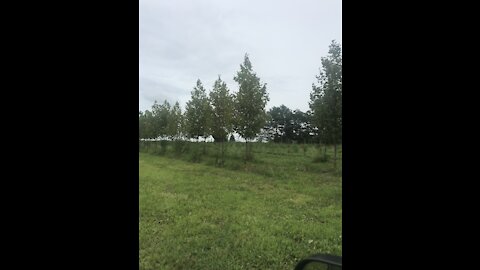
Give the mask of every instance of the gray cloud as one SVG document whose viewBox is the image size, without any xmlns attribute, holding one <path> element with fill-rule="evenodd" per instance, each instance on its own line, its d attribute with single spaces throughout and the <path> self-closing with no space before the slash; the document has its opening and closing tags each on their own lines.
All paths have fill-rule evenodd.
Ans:
<svg viewBox="0 0 480 270">
<path fill-rule="evenodd" d="M 184 106 L 198 77 L 209 90 L 219 74 L 223 77 L 231 91 L 237 91 L 238 87 L 233 80 L 245 53 L 249 53 L 254 70 L 267 85 L 270 98 L 267 108 L 284 104 L 293 109 L 307 110 L 311 86 L 318 72 L 321 57 L 325 56 L 332 38 L 341 42 L 341 1 L 332 0 L 312 1 L 303 0 L 291 1 L 226 1 L 216 0 L 200 1 L 190 0 L 168 1 L 140 0 L 140 67 L 139 104 L 141 110 L 149 109 L 156 98 L 160 103 L 165 99 L 172 103 L 178 101 Z"/>
</svg>

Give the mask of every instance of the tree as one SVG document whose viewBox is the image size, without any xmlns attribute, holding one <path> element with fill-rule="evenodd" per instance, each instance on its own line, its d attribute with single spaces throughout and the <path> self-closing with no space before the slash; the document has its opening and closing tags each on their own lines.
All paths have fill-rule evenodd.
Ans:
<svg viewBox="0 0 480 270">
<path fill-rule="evenodd" d="M 154 137 L 153 127 L 154 121 L 152 113 L 148 110 L 144 111 L 146 112 L 139 111 L 139 139 L 145 139 L 149 138 L 149 139 Z M 148 147 L 148 142 L 144 142 L 143 145 L 147 145 Z"/>
<path fill-rule="evenodd" d="M 221 141 L 221 164 L 224 165 L 224 142 L 227 138 L 227 135 L 232 131 L 233 111 L 233 96 L 230 94 L 225 82 L 223 82 L 220 77 L 215 81 L 213 89 L 210 93 L 210 100 L 212 108 L 212 122 L 215 123 L 212 127 L 211 132 L 216 141 Z"/>
<path fill-rule="evenodd" d="M 144 117 L 143 122 L 144 129 L 143 134 L 143 138 L 147 138 L 150 139 L 155 137 L 154 126 L 154 118 L 152 112 L 148 110 L 147 110 L 144 112 L 143 119 Z"/>
<path fill-rule="evenodd" d="M 148 110 L 144 111 L 146 112 L 139 112 L 139 137 L 140 139 L 153 138 L 154 136 L 154 131 L 153 127 L 154 123 L 154 119 L 152 113 Z M 148 148 L 149 143 L 145 142 Z"/>
<path fill-rule="evenodd" d="M 313 142 L 312 143 L 319 143 L 318 128 L 315 124 L 313 112 L 310 110 L 309 110 L 305 113 L 306 119 L 306 125 L 305 127 L 307 134 L 308 132 L 307 143 Z"/>
<path fill-rule="evenodd" d="M 298 143 L 303 142 L 302 147 L 304 155 L 306 155 L 307 147 L 306 149 L 306 144 L 309 140 L 310 134 L 310 124 L 308 120 L 308 116 L 307 113 L 302 112 L 302 111 L 298 109 L 293 111 L 292 116 L 291 124 L 290 124 L 292 131 L 292 140 L 297 142 Z"/>
<path fill-rule="evenodd" d="M 167 125 L 167 136 L 171 137 L 170 138 L 170 139 L 175 140 L 179 138 L 180 136 L 182 125 L 182 119 L 183 117 L 179 103 L 177 101 L 170 111 L 168 120 Z"/>
<path fill-rule="evenodd" d="M 186 110 L 185 114 L 187 127 L 186 128 L 187 133 L 190 138 L 194 138 L 198 140 L 199 136 L 204 137 L 206 143 L 206 139 L 210 134 L 211 110 L 210 103 L 207 96 L 206 91 L 201 82 L 198 78 L 196 86 L 191 93 L 191 100 L 188 101 L 186 105 Z M 204 146 L 204 153 L 206 151 Z"/>
<path fill-rule="evenodd" d="M 145 130 L 145 120 L 144 113 L 141 111 L 139 111 L 139 139 L 140 139 L 144 138 Z"/>
<path fill-rule="evenodd" d="M 278 134 L 277 129 L 275 126 L 275 124 L 271 115 L 270 112 L 267 112 L 266 117 L 266 121 L 264 126 L 262 130 L 263 133 L 263 137 L 268 141 L 274 142 L 275 140 L 275 136 Z"/>
<path fill-rule="evenodd" d="M 284 142 L 285 140 L 292 139 L 292 130 L 289 126 L 292 119 L 292 112 L 289 108 L 284 105 L 278 107 L 274 106 L 268 111 L 271 121 L 271 128 L 273 129 L 274 139 L 275 143 L 279 141 Z"/>
<path fill-rule="evenodd" d="M 307 117 L 306 113 L 302 112 L 302 111 L 298 109 L 293 111 L 291 119 L 292 137 L 291 139 L 298 142 L 303 142 L 305 143 L 308 138 L 308 126 Z"/>
<path fill-rule="evenodd" d="M 154 138 L 163 137 L 167 135 L 167 126 L 169 117 L 170 109 L 170 105 L 168 101 L 166 100 L 165 99 L 163 104 L 159 105 L 155 99 L 153 106 L 152 104 L 152 112 L 154 120 L 153 128 L 154 132 Z"/>
<path fill-rule="evenodd" d="M 239 85 L 239 90 L 235 97 L 235 130 L 246 140 L 245 157 L 245 161 L 249 160 L 248 149 L 248 140 L 254 139 L 264 125 L 266 119 L 265 106 L 269 99 L 266 89 L 266 84 L 261 84 L 259 79 L 252 69 L 252 66 L 247 54 L 245 54 L 244 61 L 240 66 L 240 69 L 234 79 Z"/>
<path fill-rule="evenodd" d="M 336 169 L 337 146 L 342 140 L 342 58 L 341 45 L 332 40 L 327 57 L 321 57 L 322 68 L 320 74 L 317 78 L 319 85 L 312 84 L 312 92 L 310 96 L 311 100 L 310 105 L 314 115 L 314 120 L 318 128 L 321 139 L 325 144 L 329 143 L 334 145 L 334 166 Z"/>
</svg>

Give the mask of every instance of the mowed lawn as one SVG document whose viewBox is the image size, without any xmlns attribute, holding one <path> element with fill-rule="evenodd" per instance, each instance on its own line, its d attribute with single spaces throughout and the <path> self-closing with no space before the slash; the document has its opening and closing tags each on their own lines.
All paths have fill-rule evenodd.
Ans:
<svg viewBox="0 0 480 270">
<path fill-rule="evenodd" d="M 139 235 L 140 251 L 140 269 L 292 269 L 300 259 L 315 253 L 326 253 L 342 255 L 342 197 L 341 175 L 327 172 L 296 170 L 280 177 L 278 173 L 262 174 L 241 170 L 232 170 L 140 152 L 140 179 L 139 187 L 140 209 L 140 230 Z M 279 158 L 288 159 L 284 156 Z"/>
</svg>

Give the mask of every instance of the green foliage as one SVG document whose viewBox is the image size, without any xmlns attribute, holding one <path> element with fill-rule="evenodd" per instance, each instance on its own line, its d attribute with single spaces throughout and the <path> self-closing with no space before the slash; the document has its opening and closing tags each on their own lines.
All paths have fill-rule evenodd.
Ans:
<svg viewBox="0 0 480 270">
<path fill-rule="evenodd" d="M 139 139 L 155 139 L 159 137 L 168 137 L 172 139 L 176 139 L 180 138 L 182 134 L 182 130 L 185 125 L 179 102 L 176 102 L 172 108 L 166 99 L 163 104 L 159 104 L 155 100 L 151 111 L 147 110 L 145 112 L 139 111 Z"/>
<path fill-rule="evenodd" d="M 216 138 L 221 138 L 222 142 L 232 130 L 233 126 L 233 95 L 230 94 L 225 82 L 222 81 L 220 77 L 215 81 L 213 89 L 210 93 L 210 99 L 212 110 L 212 122 L 215 123 L 212 127 L 212 135 Z"/>
<path fill-rule="evenodd" d="M 153 130 L 153 138 L 162 137 L 167 135 L 168 134 L 167 130 L 167 126 L 169 118 L 170 110 L 170 105 L 169 103 L 166 99 L 162 105 L 158 104 L 156 100 L 152 107 L 153 122 L 152 126 Z"/>
<path fill-rule="evenodd" d="M 171 138 L 172 139 L 177 139 L 180 137 L 183 124 L 183 117 L 180 106 L 178 102 L 176 102 L 174 106 L 172 108 L 169 114 L 167 126 L 167 136 Z"/>
<path fill-rule="evenodd" d="M 267 113 L 267 121 L 263 133 L 266 135 L 262 136 L 266 138 L 270 141 L 287 143 L 292 142 L 311 142 L 313 136 L 310 135 L 313 131 L 310 121 L 309 112 L 305 113 L 298 109 L 293 111 L 284 105 L 278 107 L 274 106 Z"/>
<path fill-rule="evenodd" d="M 278 142 L 284 142 L 285 139 L 290 139 L 291 137 L 289 132 L 287 135 L 286 131 L 292 132 L 289 128 L 290 123 L 292 120 L 292 112 L 286 105 L 282 105 L 278 107 L 274 106 L 268 111 L 269 119 L 269 128 L 271 128 L 273 137 L 273 141 Z"/>
<path fill-rule="evenodd" d="M 141 111 L 139 111 L 139 139 L 144 138 L 145 132 L 145 120 L 144 113 Z"/>
<path fill-rule="evenodd" d="M 321 59 L 322 67 L 320 74 L 317 78 L 320 85 L 313 84 L 309 103 L 311 111 L 303 112 L 299 110 L 292 111 L 284 105 L 274 107 L 265 114 L 265 106 L 269 99 L 266 89 L 266 84 L 262 84 L 253 69 L 247 53 L 234 79 L 239 85 L 239 91 L 231 95 L 226 85 L 219 77 L 215 82 L 209 98 L 199 78 L 191 94 L 191 99 L 187 102 L 185 112 L 183 116 L 178 102 L 171 108 L 170 104 L 166 101 L 161 105 L 155 101 L 151 111 L 139 112 L 139 138 L 155 138 L 168 136 L 172 140 L 182 139 L 186 136 L 192 138 L 207 137 L 212 134 L 216 141 L 227 141 L 227 136 L 233 130 L 248 141 L 270 141 L 290 143 L 319 143 L 336 144 L 341 143 L 342 137 L 342 58 L 340 45 L 332 40 L 328 56 Z M 252 153 L 244 153 L 247 159 Z M 235 140 L 232 133 L 230 141 Z"/>
<path fill-rule="evenodd" d="M 197 84 L 191 93 L 191 99 L 187 102 L 186 107 L 185 117 L 186 125 L 186 132 L 189 137 L 198 139 L 199 136 L 206 137 L 211 134 L 210 130 L 211 122 L 211 115 L 212 111 L 209 100 L 207 96 L 206 91 L 201 82 L 198 78 Z"/>
<path fill-rule="evenodd" d="M 341 142 L 342 133 L 342 57 L 340 45 L 333 40 L 329 50 L 329 56 L 321 58 L 322 66 L 320 74 L 317 78 L 319 85 L 312 84 L 312 91 L 310 97 L 310 107 L 313 113 L 313 119 L 316 125 L 319 129 L 319 134 L 323 143 L 335 144 Z"/>
<path fill-rule="evenodd" d="M 340 44 L 333 41 L 329 49 L 329 55 L 322 58 L 322 69 L 319 76 L 317 76 L 319 84 L 318 86 L 312 85 L 313 91 L 312 89 L 310 106 L 313 112 L 314 118 L 318 128 L 318 132 L 323 143 L 334 144 L 335 148 L 334 155 L 334 165 L 336 168 L 337 160 L 337 156 L 336 145 L 342 141 L 342 57 Z"/>
<path fill-rule="evenodd" d="M 150 138 L 155 138 L 154 122 L 155 122 L 152 112 L 148 110 L 147 109 L 144 113 L 140 112 L 139 115 L 139 137 L 142 138 L 147 138 L 152 139 Z"/>
<path fill-rule="evenodd" d="M 252 69 L 252 66 L 247 54 L 245 54 L 244 63 L 240 65 L 240 69 L 234 79 L 239 85 L 239 90 L 235 97 L 235 129 L 241 136 L 247 140 L 251 140 L 254 139 L 264 125 L 266 120 L 265 106 L 269 99 L 266 89 L 266 84 L 261 84 L 259 79 Z"/>
<path fill-rule="evenodd" d="M 239 85 L 239 90 L 235 97 L 235 114 L 234 118 L 235 126 L 235 131 L 239 133 L 247 142 L 255 138 L 265 124 L 266 118 L 265 106 L 269 99 L 266 89 L 266 84 L 261 84 L 259 79 L 252 69 L 252 66 L 247 54 L 245 54 L 244 63 L 240 65 L 240 69 L 234 79 Z M 249 151 L 248 144 L 246 144 L 245 153 L 245 161 L 253 159 L 253 154 Z"/>
</svg>

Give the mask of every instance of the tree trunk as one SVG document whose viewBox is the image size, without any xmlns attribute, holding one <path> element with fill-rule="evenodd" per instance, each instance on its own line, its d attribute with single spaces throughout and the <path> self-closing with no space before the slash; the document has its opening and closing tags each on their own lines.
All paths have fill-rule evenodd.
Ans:
<svg viewBox="0 0 480 270">
<path fill-rule="evenodd" d="M 247 143 L 248 145 L 248 141 L 246 138 L 246 142 L 245 147 L 246 145 L 245 152 L 245 165 L 247 162 L 247 156 L 248 148 Z"/>
</svg>

